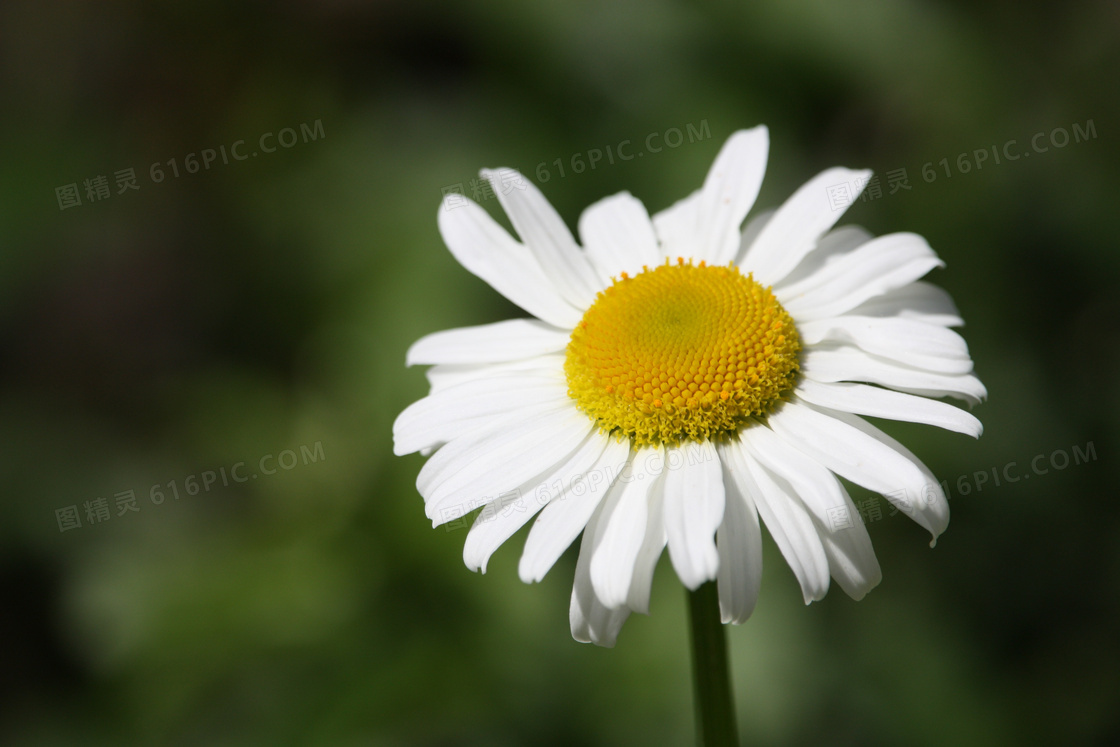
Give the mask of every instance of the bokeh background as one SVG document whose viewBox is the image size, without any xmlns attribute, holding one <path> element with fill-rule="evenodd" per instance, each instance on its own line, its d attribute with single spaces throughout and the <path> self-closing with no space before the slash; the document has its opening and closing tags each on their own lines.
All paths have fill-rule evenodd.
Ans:
<svg viewBox="0 0 1120 747">
<path fill-rule="evenodd" d="M 8 745 L 687 745 L 693 736 L 684 594 L 665 557 L 657 571 L 651 617 L 632 617 L 613 651 L 572 642 L 567 625 L 573 552 L 539 585 L 522 585 L 515 571 L 524 531 L 497 553 L 486 575 L 468 573 L 460 559 L 466 529 L 431 529 L 413 484 L 423 459 L 391 455 L 391 421 L 427 389 L 422 371 L 403 367 L 406 347 L 424 333 L 522 314 L 453 261 L 436 231 L 436 209 L 445 190 L 475 194 L 479 167 L 516 166 L 540 185 L 571 226 L 587 203 L 627 188 L 655 212 L 698 187 L 721 143 L 737 128 L 770 125 L 771 164 L 758 205 L 773 206 L 829 165 L 875 168 L 881 183 L 844 218 L 880 233 L 909 229 L 925 235 L 949 266 L 930 276 L 958 300 L 978 372 L 990 390 L 983 438 L 887 423 L 950 487 L 953 523 L 933 551 L 922 529 L 856 490 L 885 574 L 881 586 L 858 604 L 838 590 L 806 609 L 793 576 L 767 536 L 763 590 L 753 619 L 728 631 L 743 742 L 776 745 L 928 745 L 1115 744 L 1120 742 L 1120 502 L 1116 486 L 1120 413 L 1120 264 L 1115 225 L 1120 149 L 1120 14 L 1115 3 L 894 2 L 451 2 L 115 3 L 6 1 L 0 7 L 0 549 L 0 743 Z M 479 192 L 480 202 L 498 217 L 497 199 Z M 905 168 L 907 187 L 887 180 Z"/>
</svg>

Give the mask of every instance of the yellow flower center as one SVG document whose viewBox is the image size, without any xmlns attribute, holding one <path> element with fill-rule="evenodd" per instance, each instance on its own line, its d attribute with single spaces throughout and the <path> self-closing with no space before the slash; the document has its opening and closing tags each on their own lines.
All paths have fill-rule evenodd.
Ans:
<svg viewBox="0 0 1120 747">
<path fill-rule="evenodd" d="M 662 443 L 672 446 L 687 438 L 700 441 L 733 433 L 755 416 L 765 415 L 782 394 L 792 388 L 798 369 L 799 338 L 792 319 L 770 291 L 733 266 L 707 266 L 678 258 L 677 265 L 666 263 L 632 277 L 625 273 L 599 294 L 571 335 L 564 364 L 571 398 L 606 431 L 629 437 L 636 446 Z"/>
</svg>

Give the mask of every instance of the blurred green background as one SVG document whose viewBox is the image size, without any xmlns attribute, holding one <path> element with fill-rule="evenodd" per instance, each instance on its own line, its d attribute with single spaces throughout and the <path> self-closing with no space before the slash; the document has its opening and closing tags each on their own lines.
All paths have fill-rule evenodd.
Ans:
<svg viewBox="0 0 1120 747">
<path fill-rule="evenodd" d="M 515 166 L 539 183 L 572 227 L 584 205 L 626 188 L 656 212 L 699 186 L 721 143 L 737 128 L 769 124 L 773 148 L 759 206 L 775 206 L 811 176 L 831 165 L 875 168 L 882 192 L 855 205 L 842 222 L 923 233 L 949 265 L 930 278 L 952 292 L 968 324 L 964 332 L 992 399 L 976 410 L 987 429 L 980 441 L 930 428 L 885 424 L 949 484 L 954 519 L 934 551 L 915 524 L 865 503 L 884 582 L 860 604 L 837 590 L 806 609 L 794 578 L 767 536 L 763 590 L 754 618 L 728 632 L 743 741 L 774 745 L 1120 744 L 1120 504 L 1116 487 L 1120 385 L 1120 262 L 1114 222 L 1120 157 L 1120 14 L 1115 3 L 911 2 L 454 2 L 113 3 L 5 1 L 0 12 L 0 473 L 5 498 L 0 537 L 0 743 L 8 745 L 685 745 L 693 739 L 683 591 L 665 557 L 657 571 L 651 617 L 633 616 L 613 651 L 572 642 L 567 617 L 574 552 L 534 587 L 516 578 L 523 531 L 497 553 L 486 576 L 468 573 L 460 558 L 466 530 L 431 529 L 413 484 L 423 459 L 391 455 L 391 421 L 427 389 L 422 371 L 404 369 L 406 346 L 428 332 L 522 315 L 453 260 L 436 231 L 436 209 L 445 190 L 473 191 L 479 167 Z M 886 181 L 904 168 L 909 189 Z"/>
</svg>

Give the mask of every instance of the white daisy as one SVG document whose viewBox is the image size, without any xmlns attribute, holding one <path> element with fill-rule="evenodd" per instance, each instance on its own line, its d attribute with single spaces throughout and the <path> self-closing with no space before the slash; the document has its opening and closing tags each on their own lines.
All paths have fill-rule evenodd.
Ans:
<svg viewBox="0 0 1120 747">
<path fill-rule="evenodd" d="M 833 227 L 842 212 L 830 205 L 828 187 L 866 182 L 871 173 L 834 167 L 813 178 L 777 209 L 742 225 L 760 189 L 768 154 L 768 130 L 737 131 L 723 147 L 700 190 L 651 218 L 640 201 L 624 191 L 586 208 L 578 223 L 582 248 L 541 193 L 513 170 L 483 171 L 522 241 L 516 241 L 474 202 L 444 200 L 438 227 L 449 249 L 464 266 L 535 318 L 437 332 L 412 345 L 406 363 L 429 364 L 430 395 L 407 408 L 394 424 L 395 452 L 431 454 L 416 483 L 435 527 L 484 505 L 465 541 L 466 566 L 484 571 L 492 552 L 536 515 L 518 567 L 524 582 L 539 581 L 582 531 L 570 612 L 573 637 L 610 647 L 630 611 L 647 612 L 654 568 L 666 545 L 675 571 L 689 590 L 717 579 L 723 622 L 741 623 L 751 615 L 759 590 L 762 562 L 760 516 L 799 581 L 806 603 L 823 598 L 833 577 L 852 598 L 861 599 L 882 577 L 869 537 L 839 476 L 883 495 L 936 537 L 947 527 L 949 507 L 935 477 L 913 454 L 860 415 L 930 424 L 978 437 L 983 427 L 973 415 L 934 398 L 949 396 L 974 404 L 986 396 L 963 339 L 949 328 L 963 323 L 947 293 L 918 279 L 942 263 L 921 236 L 904 232 L 875 238 L 857 226 Z"/>
</svg>

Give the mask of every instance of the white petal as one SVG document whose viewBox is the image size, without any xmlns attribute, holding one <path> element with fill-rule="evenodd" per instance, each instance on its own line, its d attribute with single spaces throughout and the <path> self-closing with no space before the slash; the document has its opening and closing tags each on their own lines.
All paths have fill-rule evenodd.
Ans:
<svg viewBox="0 0 1120 747">
<path fill-rule="evenodd" d="M 761 426 L 744 430 L 741 435 L 746 446 L 762 465 L 784 482 L 810 512 L 828 558 L 831 575 L 853 599 L 860 599 L 881 580 L 881 571 L 866 530 L 852 501 L 837 479 L 828 469 L 785 442 L 769 428 Z"/>
<path fill-rule="evenodd" d="M 748 487 L 753 481 L 740 479 L 732 470 L 741 470 L 725 455 L 727 450 L 723 446 L 716 448 L 721 460 L 726 497 L 724 516 L 716 535 L 719 560 L 718 585 L 722 622 L 736 624 L 744 623 L 754 611 L 760 589 L 763 559 L 760 524 L 754 498 Z"/>
<path fill-rule="evenodd" d="M 816 248 L 809 252 L 803 260 L 784 278 L 778 283 L 773 284 L 775 293 L 780 295 L 780 289 L 794 284 L 811 276 L 873 238 L 873 235 L 861 227 L 854 225 L 844 225 L 831 230 L 818 241 Z"/>
<path fill-rule="evenodd" d="M 562 330 L 535 319 L 512 319 L 491 324 L 440 331 L 423 337 L 411 346 L 406 355 L 406 365 L 451 364 L 472 364 L 502 362 L 533 357 L 565 350 L 572 330 Z"/>
<path fill-rule="evenodd" d="M 582 213 L 579 223 L 579 233 L 589 258 L 598 271 L 604 286 L 609 285 L 612 279 L 624 272 L 634 276 L 640 273 L 644 266 L 655 267 L 661 259 L 656 235 L 649 215 L 642 203 L 626 191 L 595 202 Z"/>
<path fill-rule="evenodd" d="M 693 249 L 689 256 L 716 265 L 725 265 L 734 259 L 740 246 L 742 223 L 756 200 L 765 173 L 769 146 L 768 129 L 763 125 L 734 133 L 722 147 L 705 180 L 696 208 L 696 220 Z"/>
<path fill-rule="evenodd" d="M 500 496 L 485 507 L 476 518 L 464 545 L 464 561 L 468 568 L 485 572 L 490 556 L 510 537 L 560 492 L 555 487 L 570 484 L 574 475 L 583 473 L 594 465 L 606 448 L 609 437 L 595 429 L 566 461 L 524 483 L 507 495 Z"/>
<path fill-rule="evenodd" d="M 514 372 L 546 375 L 552 373 L 565 378 L 564 367 L 565 355 L 550 354 L 537 357 L 492 364 L 445 364 L 433 366 L 427 370 L 426 375 L 433 393 L 440 391 L 451 386 Z"/>
<path fill-rule="evenodd" d="M 844 212 L 831 207 L 828 195 L 829 187 L 858 180 L 866 183 L 871 171 L 856 171 L 844 168 L 833 168 L 822 172 L 798 189 L 778 210 L 746 252 L 742 264 L 743 269 L 752 273 L 756 281 L 765 286 L 776 284 L 786 277 L 817 244 L 818 239 L 833 226 Z"/>
<path fill-rule="evenodd" d="M 872 383 L 917 395 L 932 397 L 950 396 L 975 404 L 987 397 L 986 387 L 973 375 L 949 375 L 925 371 L 880 358 L 847 345 L 834 348 L 811 348 L 802 352 L 801 371 L 804 376 L 823 383 L 831 383 L 845 381 L 859 381 Z"/>
<path fill-rule="evenodd" d="M 519 416 L 524 420 L 526 408 L 557 409 L 567 397 L 567 380 L 550 372 L 507 372 L 482 379 L 472 380 L 441 389 L 407 407 L 394 421 L 394 453 L 401 455 L 439 446 L 499 418 Z"/>
<path fill-rule="evenodd" d="M 481 175 L 490 181 L 494 192 L 523 242 L 532 252 L 546 276 L 552 280 L 562 296 L 576 308 L 585 309 L 590 306 L 602 284 L 583 251 L 579 248 L 563 220 L 539 190 L 515 170 L 506 168 L 495 170 L 483 169 Z M 510 184 L 503 185 L 502 173 L 511 176 Z"/>
<path fill-rule="evenodd" d="M 590 569 L 590 575 L 596 594 L 603 605 L 612 609 L 624 606 L 629 596 L 637 560 L 645 539 L 648 521 L 650 491 L 661 472 L 663 460 L 643 459 L 632 459 L 628 470 L 621 475 L 612 487 L 604 501 L 595 536 Z"/>
<path fill-rule="evenodd" d="M 974 369 L 966 343 L 959 334 L 942 326 L 907 319 L 852 316 L 845 315 L 800 323 L 797 327 L 803 344 L 812 346 L 827 341 L 849 343 L 869 353 L 913 367 L 945 374 L 967 374 Z"/>
<path fill-rule="evenodd" d="M 564 406 L 494 431 L 469 434 L 452 441 L 435 453 L 421 469 L 417 481 L 418 490 L 425 498 L 425 511 L 435 527 L 444 522 L 453 509 L 459 509 L 461 515 L 507 491 L 563 460 L 579 445 L 594 426 L 590 420 L 569 403 Z"/>
<path fill-rule="evenodd" d="M 935 546 L 937 537 L 946 530 L 949 520 L 949 505 L 937 479 L 929 468 L 901 443 L 861 418 L 848 413 L 825 410 L 818 408 L 877 441 L 904 457 L 922 474 L 922 480 L 916 483 L 912 481 L 904 486 L 900 484 L 885 497 L 913 520 L 932 534 L 931 547 Z"/>
<path fill-rule="evenodd" d="M 829 586 L 829 561 L 812 518 L 796 495 L 782 485 L 754 458 L 741 441 L 734 441 L 721 448 L 721 455 L 731 466 L 728 472 L 735 482 L 740 493 L 753 496 L 759 514 L 800 584 L 806 604 L 824 598 Z"/>
<path fill-rule="evenodd" d="M 655 480 L 649 491 L 647 521 L 643 543 L 637 557 L 626 606 L 632 610 L 648 615 L 653 577 L 659 559 L 667 543 L 667 536 L 664 524 L 664 472 Z M 644 449 L 635 455 L 635 459 L 648 459 L 652 450 Z"/>
<path fill-rule="evenodd" d="M 879 317 L 899 317 L 948 327 L 963 326 L 964 323 L 950 295 L 940 287 L 924 281 L 916 281 L 870 299 L 853 308 L 848 312 L 852 315 Z"/>
<path fill-rule="evenodd" d="M 698 220 L 698 209 L 701 197 L 701 190 L 697 190 L 687 197 L 678 201 L 668 208 L 655 214 L 652 219 L 659 241 L 661 256 L 673 259 L 680 257 L 684 258 L 691 257 L 695 248 Z"/>
<path fill-rule="evenodd" d="M 802 378 L 795 390 L 798 396 L 812 404 L 855 414 L 931 425 L 962 433 L 978 438 L 984 430 L 981 422 L 968 412 L 944 402 L 869 385 L 852 383 L 823 383 L 807 378 Z"/>
<path fill-rule="evenodd" d="M 631 612 L 626 606 L 616 609 L 608 609 L 597 598 L 590 576 L 590 567 L 594 544 L 593 538 L 597 530 L 604 503 L 600 502 L 587 524 L 577 562 L 570 607 L 570 623 L 573 639 L 582 642 L 591 642 L 604 647 L 613 647 L 620 629 Z"/>
<path fill-rule="evenodd" d="M 515 410 L 507 410 L 468 418 L 444 420 L 438 413 L 416 424 L 416 430 L 406 430 L 394 445 L 394 452 L 400 455 L 414 452 L 428 458 L 454 441 L 464 446 L 475 439 L 510 428 L 528 419 L 557 412 L 566 409 L 570 403 L 564 398 L 555 398 L 536 402 L 527 402 Z"/>
<path fill-rule="evenodd" d="M 478 205 L 466 198 L 464 204 L 452 205 L 446 197 L 438 215 L 438 223 L 441 234 L 450 251 L 466 269 L 485 281 L 508 299 L 533 315 L 558 327 L 571 329 L 581 320 L 583 307 L 578 308 L 566 301 L 529 250 L 522 246 L 511 237 Z"/>
<path fill-rule="evenodd" d="M 873 239 L 823 265 L 817 272 L 797 282 L 775 290 L 776 296 L 798 323 L 842 314 L 867 300 L 917 280 L 934 268 L 944 266 L 922 236 L 910 233 L 895 233 Z"/>
<path fill-rule="evenodd" d="M 822 543 L 829 560 L 831 574 L 845 592 L 857 602 L 882 581 L 882 573 L 870 541 L 857 509 L 843 486 L 837 481 L 836 483 L 845 500 L 847 515 L 851 517 L 851 525 L 838 524 L 834 527 L 818 526 Z"/>
<path fill-rule="evenodd" d="M 581 532 L 615 480 L 622 473 L 629 461 L 630 449 L 628 441 L 620 442 L 607 435 L 605 449 L 596 461 L 586 472 L 573 474 L 558 485 L 549 483 L 551 498 L 532 526 L 519 564 L 519 575 L 524 582 L 529 583 L 540 581 Z"/>
<path fill-rule="evenodd" d="M 749 220 L 743 229 L 740 240 L 740 246 L 736 255 L 735 264 L 740 266 L 747 250 L 768 223 L 772 218 L 776 211 L 775 209 L 769 209 L 758 213 Z"/>
<path fill-rule="evenodd" d="M 769 426 L 783 439 L 836 474 L 881 494 L 903 509 L 936 538 L 947 526 L 948 518 L 947 503 L 943 505 L 935 497 L 929 498 L 929 511 L 916 510 L 917 504 L 926 502 L 925 495 L 940 494 L 940 488 L 924 466 L 908 452 L 904 452 L 869 431 L 880 432 L 853 415 L 820 409 L 796 399 L 785 403 L 769 417 Z M 855 421 L 862 423 L 857 428 Z"/>
<path fill-rule="evenodd" d="M 719 555 L 715 541 L 715 533 L 723 519 L 725 496 L 720 461 L 712 444 L 707 441 L 701 443 L 686 441 L 680 448 L 668 450 L 664 492 L 664 518 L 670 558 L 683 584 L 692 591 L 704 582 L 716 579 L 719 567 Z"/>
</svg>

